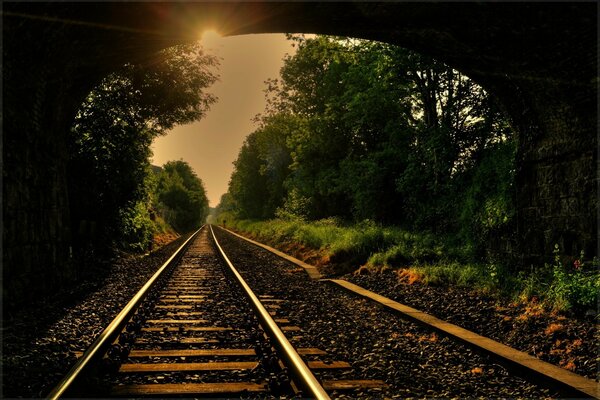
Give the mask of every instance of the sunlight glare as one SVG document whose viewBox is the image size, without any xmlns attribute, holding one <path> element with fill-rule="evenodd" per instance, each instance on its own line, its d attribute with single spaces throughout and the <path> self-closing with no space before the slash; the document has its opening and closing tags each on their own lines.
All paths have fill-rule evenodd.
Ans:
<svg viewBox="0 0 600 400">
<path fill-rule="evenodd" d="M 217 31 L 214 29 L 207 29 L 202 32 L 200 41 L 205 45 L 208 44 L 213 43 L 219 39 L 221 38 L 221 34 Z"/>
</svg>

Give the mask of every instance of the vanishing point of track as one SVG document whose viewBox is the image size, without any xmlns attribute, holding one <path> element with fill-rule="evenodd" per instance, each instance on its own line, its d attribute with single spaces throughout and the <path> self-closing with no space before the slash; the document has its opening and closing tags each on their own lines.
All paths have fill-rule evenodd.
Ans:
<svg viewBox="0 0 600 400">
<path fill-rule="evenodd" d="M 256 296 L 231 263 L 209 227 L 202 228 L 188 239 L 142 288 L 98 338 L 80 357 L 78 362 L 50 394 L 49 398 L 89 396 L 137 397 L 142 396 L 239 396 L 282 397 L 305 396 L 320 399 L 329 399 L 327 392 L 384 386 L 383 381 L 343 379 L 343 372 L 352 367 L 343 360 L 333 360 L 320 348 L 294 348 L 283 333 L 294 334 L 301 330 L 284 318 L 277 318 L 278 303 L 284 301 L 268 295 Z M 328 378 L 340 371 L 340 379 L 319 380 L 314 376 L 326 369 Z"/>
<path fill-rule="evenodd" d="M 203 397 L 278 398 L 307 397 L 315 398 L 396 397 L 444 396 L 503 397 L 553 397 L 560 394 L 547 390 L 552 386 L 571 396 L 598 397 L 596 383 L 433 317 L 382 297 L 342 280 L 320 280 L 315 268 L 271 249 L 258 251 L 256 246 L 268 247 L 255 242 L 249 244 L 220 228 L 216 234 L 208 225 L 192 235 L 142 288 L 89 348 L 81 354 L 77 363 L 50 394 L 49 398 L 70 397 Z M 393 312 L 427 326 L 423 327 L 392 317 Z M 469 345 L 488 355 L 487 360 L 472 352 Z M 510 373 L 496 363 L 510 367 L 516 374 Z M 446 336 L 438 341 L 432 330 Z M 240 266 L 239 273 L 229 259 Z M 253 293 L 240 272 L 257 293 Z M 543 385 L 537 388 L 529 378 Z M 351 296 L 337 287 L 353 292 Z"/>
</svg>

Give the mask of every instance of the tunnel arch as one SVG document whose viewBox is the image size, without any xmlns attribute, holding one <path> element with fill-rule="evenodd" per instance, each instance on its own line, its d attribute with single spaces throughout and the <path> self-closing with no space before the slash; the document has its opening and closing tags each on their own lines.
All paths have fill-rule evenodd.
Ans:
<svg viewBox="0 0 600 400">
<path fill-rule="evenodd" d="M 102 77 L 126 62 L 137 62 L 165 47 L 196 39 L 203 28 L 212 28 L 225 35 L 286 32 L 308 32 L 383 41 L 428 54 L 463 72 L 499 98 L 510 116 L 518 137 L 517 172 L 517 216 L 519 245 L 512 251 L 519 256 L 521 265 L 544 262 L 556 242 L 571 256 L 584 249 L 588 255 L 597 254 L 597 37 L 597 3 L 315 3 L 231 2 L 227 3 L 5 3 L 3 7 L 4 59 L 3 89 L 5 123 L 3 137 L 3 251 L 5 305 L 14 302 L 14 296 L 26 294 L 28 284 L 52 289 L 77 277 L 77 269 L 69 257 L 70 236 L 65 174 L 67 155 L 64 139 L 80 101 Z"/>
</svg>

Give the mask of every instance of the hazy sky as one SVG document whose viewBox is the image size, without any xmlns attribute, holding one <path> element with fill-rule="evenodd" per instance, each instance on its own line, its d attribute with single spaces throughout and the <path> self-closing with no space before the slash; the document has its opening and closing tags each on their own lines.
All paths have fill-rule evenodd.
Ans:
<svg viewBox="0 0 600 400">
<path fill-rule="evenodd" d="M 214 35 L 205 35 L 203 42 L 204 48 L 210 53 L 222 58 L 219 70 L 220 80 L 208 90 L 219 98 L 203 120 L 192 124 L 178 126 L 166 135 L 155 140 L 152 147 L 154 154 L 152 164 L 161 166 L 168 161 L 182 159 L 188 162 L 204 182 L 211 207 L 216 206 L 222 194 L 227 191 L 227 186 L 233 167 L 232 163 L 236 158 L 245 137 L 255 129 L 251 119 L 264 110 L 264 80 L 278 77 L 284 55 L 295 51 L 283 34 L 261 34 L 220 38 Z"/>
</svg>

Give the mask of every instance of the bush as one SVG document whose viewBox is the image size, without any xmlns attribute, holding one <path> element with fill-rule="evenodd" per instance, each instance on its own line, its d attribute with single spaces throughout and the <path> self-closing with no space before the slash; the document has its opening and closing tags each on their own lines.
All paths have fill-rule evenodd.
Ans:
<svg viewBox="0 0 600 400">
<path fill-rule="evenodd" d="M 596 308 L 598 301 L 598 293 L 600 289 L 600 274 L 596 268 L 589 271 L 585 270 L 584 254 L 582 252 L 579 259 L 575 260 L 572 268 L 564 266 L 561 261 L 559 245 L 555 245 L 554 254 L 555 254 L 553 266 L 545 266 L 552 271 L 552 280 L 549 287 L 547 297 L 553 308 L 560 310 L 589 308 Z"/>
<path fill-rule="evenodd" d="M 163 217 L 173 228 L 182 233 L 191 231 L 200 227 L 208 215 L 208 201 L 202 180 L 198 178 L 196 174 L 187 162 L 180 160 L 178 161 L 170 161 L 165 164 L 161 173 L 159 174 L 155 197 L 159 200 L 157 207 Z"/>
<path fill-rule="evenodd" d="M 228 226 L 253 235 L 265 238 L 272 242 L 295 242 L 314 249 L 323 251 L 331 257 L 345 258 L 361 263 L 367 262 L 375 266 L 382 266 L 390 264 L 397 266 L 399 261 L 403 262 L 432 261 L 441 259 L 445 247 L 430 235 L 418 235 L 393 227 L 385 227 L 368 220 L 352 225 L 345 225 L 337 219 L 329 218 L 311 222 L 306 222 L 298 219 L 288 220 L 277 219 L 266 221 L 242 220 L 235 220 L 233 214 L 227 213 L 218 216 L 217 221 L 221 222 L 226 219 Z"/>
<path fill-rule="evenodd" d="M 120 233 L 118 242 L 119 247 L 127 251 L 143 252 L 150 248 L 155 230 L 155 226 L 144 203 L 138 202 L 133 207 L 120 210 L 119 212 L 120 226 L 118 230 Z"/>
</svg>

